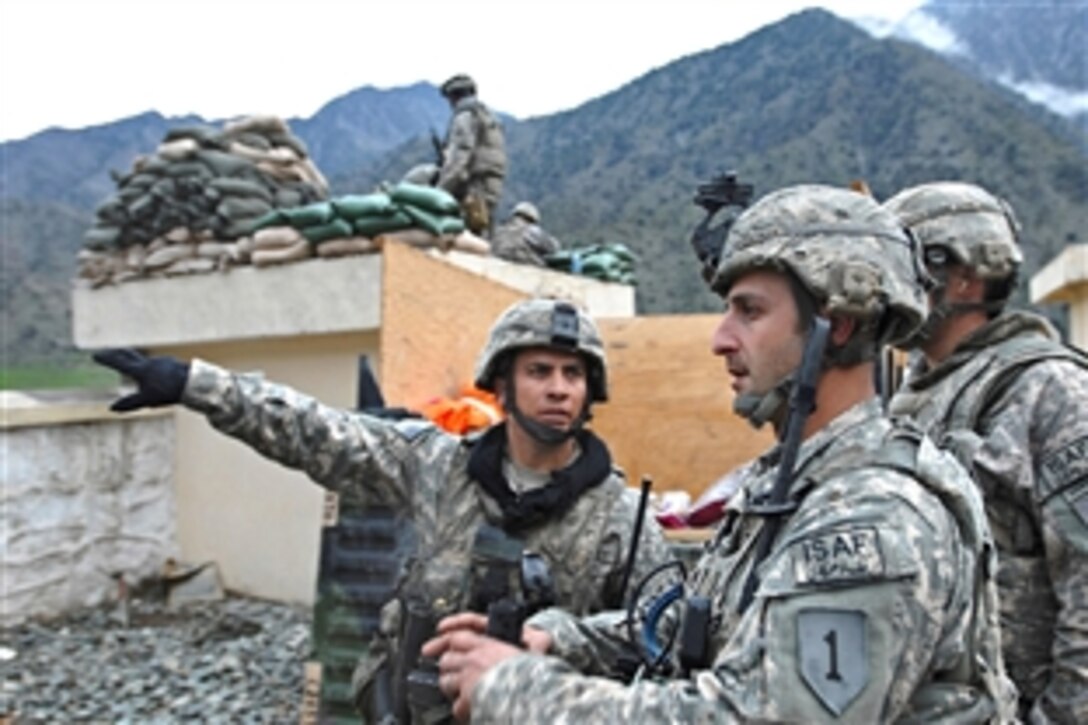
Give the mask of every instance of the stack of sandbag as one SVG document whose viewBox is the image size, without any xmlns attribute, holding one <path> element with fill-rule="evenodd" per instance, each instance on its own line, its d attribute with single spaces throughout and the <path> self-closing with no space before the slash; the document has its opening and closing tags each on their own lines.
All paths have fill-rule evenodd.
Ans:
<svg viewBox="0 0 1088 725">
<path fill-rule="evenodd" d="M 487 242 L 466 231 L 457 201 L 446 190 L 404 182 L 393 185 L 384 185 L 376 192 L 364 195 L 348 195 L 295 208 L 281 208 L 268 212 L 251 225 L 252 243 L 251 261 L 256 266 L 278 264 L 314 256 L 333 257 L 374 252 L 388 239 L 395 239 L 415 246 L 445 249 L 455 248 L 486 254 L 489 250 Z"/>
<path fill-rule="evenodd" d="M 79 276 L 95 286 L 140 277 L 205 272 L 247 262 L 251 241 L 246 235 L 255 221 L 276 208 L 302 206 L 328 197 L 328 183 L 309 157 L 305 146 L 279 117 L 254 116 L 225 124 L 221 129 L 204 126 L 171 129 L 153 154 L 137 158 L 128 174 L 112 172 L 118 191 L 96 209 L 96 223 L 86 232 L 79 258 Z"/>
<path fill-rule="evenodd" d="M 545 262 L 549 268 L 569 273 L 591 277 L 604 281 L 632 285 L 636 284 L 635 266 L 637 258 L 626 245 L 619 243 L 612 243 L 575 248 L 561 251 L 543 257 Z"/>
</svg>

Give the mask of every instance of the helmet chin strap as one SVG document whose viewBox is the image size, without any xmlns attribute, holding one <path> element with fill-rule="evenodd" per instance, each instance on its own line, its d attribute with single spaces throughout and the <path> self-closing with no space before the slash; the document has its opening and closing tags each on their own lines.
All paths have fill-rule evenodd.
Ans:
<svg viewBox="0 0 1088 725">
<path fill-rule="evenodd" d="M 528 417 L 517 407 L 513 381 L 507 379 L 506 386 L 506 393 L 503 407 L 510 416 L 537 442 L 547 446 L 556 446 L 568 440 L 578 432 L 590 418 L 590 404 L 588 396 L 579 415 L 568 428 L 563 429 L 543 424 Z"/>
<path fill-rule="evenodd" d="M 937 285 L 932 289 L 931 294 L 938 295 L 939 302 L 931 307 L 929 313 L 923 322 L 910 336 L 903 344 L 910 347 L 917 347 L 929 341 L 943 321 L 955 316 L 977 311 L 981 311 L 989 313 L 999 311 L 1005 303 L 999 301 L 983 302 L 949 302 L 946 293 L 948 288 L 946 279 L 939 279 Z"/>
<path fill-rule="evenodd" d="M 777 429 L 783 420 L 795 376 L 795 372 L 786 376 L 770 390 L 761 394 L 749 393 L 743 393 L 735 397 L 733 404 L 733 411 L 748 420 L 754 428 L 759 429 L 770 420 Z"/>
</svg>

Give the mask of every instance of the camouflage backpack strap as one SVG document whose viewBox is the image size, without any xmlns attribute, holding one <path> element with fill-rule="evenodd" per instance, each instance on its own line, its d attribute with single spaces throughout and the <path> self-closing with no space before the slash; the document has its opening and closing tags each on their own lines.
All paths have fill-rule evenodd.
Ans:
<svg viewBox="0 0 1088 725">
<path fill-rule="evenodd" d="M 987 410 L 1009 387 L 1023 369 L 1036 363 L 1048 360 L 1067 360 L 1088 370 L 1088 353 L 1072 346 L 1044 338 L 1026 338 L 990 348 L 989 361 L 981 372 L 985 377 L 976 395 L 966 396 L 957 396 L 945 418 L 945 431 L 958 430 L 976 430 L 980 420 Z"/>
</svg>

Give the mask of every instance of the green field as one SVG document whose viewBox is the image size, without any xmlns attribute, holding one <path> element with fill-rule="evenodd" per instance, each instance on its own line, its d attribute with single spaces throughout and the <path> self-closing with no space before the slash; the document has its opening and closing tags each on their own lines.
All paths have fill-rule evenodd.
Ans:
<svg viewBox="0 0 1088 725">
<path fill-rule="evenodd" d="M 118 385 L 119 377 L 115 372 L 93 364 L 69 366 L 29 365 L 22 366 L 0 367 L 0 390 L 32 390 L 78 388 L 112 388 Z"/>
</svg>

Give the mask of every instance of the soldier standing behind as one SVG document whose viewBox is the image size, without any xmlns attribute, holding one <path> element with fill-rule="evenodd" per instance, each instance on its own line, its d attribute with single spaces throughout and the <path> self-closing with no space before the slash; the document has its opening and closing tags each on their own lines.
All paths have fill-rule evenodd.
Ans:
<svg viewBox="0 0 1088 725">
<path fill-rule="evenodd" d="M 922 353 L 890 406 L 892 415 L 913 417 L 933 438 L 955 450 L 981 489 L 999 553 L 998 581 L 1005 662 L 1021 694 L 1021 717 L 1030 722 L 1088 723 L 1088 355 L 1062 344 L 1056 331 L 1041 316 L 1005 308 L 1015 288 L 1022 256 L 1018 243 L 1019 226 L 1008 204 L 976 185 L 940 181 L 903 190 L 884 204 L 922 244 L 927 267 L 937 284 L 931 293 L 932 311 L 915 341 Z"/>
<path fill-rule="evenodd" d="M 467 75 L 460 74 L 452 77 L 442 84 L 440 91 L 450 104 L 452 114 L 443 147 L 442 160 L 437 186 L 447 191 L 460 202 L 467 226 L 474 234 L 489 238 L 494 224 L 494 212 L 502 193 L 507 164 L 504 136 L 501 124 L 486 106 L 477 99 L 476 83 Z"/>
<path fill-rule="evenodd" d="M 531 551 L 548 566 L 556 604 L 582 614 L 623 605 L 624 587 L 671 558 L 663 537 L 652 517 L 642 528 L 633 571 L 624 570 L 636 528 L 637 498 L 612 463 L 607 446 L 585 427 L 593 403 L 607 400 L 606 360 L 598 328 L 587 315 L 566 302 L 532 298 L 512 305 L 497 319 L 477 363 L 475 386 L 496 393 L 508 419 L 471 438 L 450 435 L 426 420 L 394 421 L 332 408 L 287 387 L 265 382 L 260 376 L 236 374 L 199 359 L 187 364 L 168 356 L 148 357 L 129 349 L 98 352 L 94 360 L 135 378 L 138 390 L 112 404 L 117 412 L 178 403 L 205 415 L 214 427 L 286 466 L 303 470 L 317 483 L 355 502 L 392 508 L 417 542 L 401 574 L 396 595 L 382 608 L 382 629 L 357 669 L 355 682 L 362 712 L 371 722 L 440 722 L 450 703 L 413 702 L 406 681 L 420 652 L 399 645 L 444 615 L 468 608 L 484 612 L 489 602 L 517 594 L 518 583 L 510 574 L 510 557 Z M 377 683 L 389 682 L 391 693 Z"/>
<path fill-rule="evenodd" d="M 770 420 L 785 440 L 749 467 L 718 531 L 683 586 L 689 612 L 708 610 L 704 618 L 686 617 L 675 639 L 683 644 L 667 680 L 643 679 L 627 686 L 616 681 L 618 655 L 627 649 L 626 629 L 605 615 L 580 619 L 551 608 L 532 618 L 522 634 L 531 654 L 482 635 L 480 617 L 467 613 L 445 620 L 423 652 L 439 658 L 441 688 L 456 700 L 454 712 L 487 722 L 776 722 L 1003 721 L 1012 714 L 1014 695 L 1001 663 L 995 586 L 989 575 L 994 553 L 979 494 L 961 465 L 913 429 L 898 429 L 883 415 L 873 382 L 874 359 L 880 343 L 901 341 L 924 319 L 925 303 L 913 247 L 895 219 L 864 194 L 821 186 L 799 186 L 772 193 L 743 213 L 733 225 L 711 284 L 728 306 L 713 339 L 713 352 L 725 359 L 737 397 L 737 411 L 757 425 Z M 815 403 L 806 419 L 789 401 Z M 707 648 L 692 657 L 691 644 Z"/>
<path fill-rule="evenodd" d="M 491 247 L 492 255 L 513 262 L 546 266 L 544 257 L 560 250 L 560 242 L 540 227 L 540 216 L 536 206 L 526 200 L 515 205 L 510 218 L 495 230 Z"/>
</svg>

